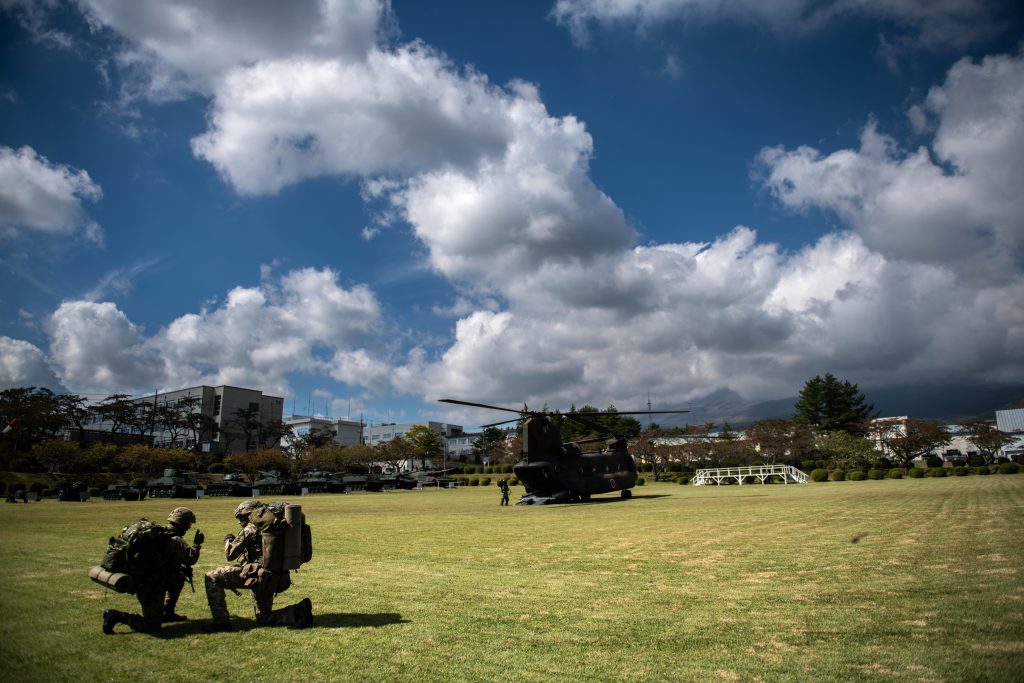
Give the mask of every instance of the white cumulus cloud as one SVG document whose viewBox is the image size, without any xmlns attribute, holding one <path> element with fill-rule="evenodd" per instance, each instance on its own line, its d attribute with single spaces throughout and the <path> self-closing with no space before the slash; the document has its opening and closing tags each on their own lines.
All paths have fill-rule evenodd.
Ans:
<svg viewBox="0 0 1024 683">
<path fill-rule="evenodd" d="M 90 177 L 87 171 L 53 163 L 26 145 L 16 150 L 0 145 L 0 229 L 10 232 L 31 230 L 54 234 L 69 234 L 80 232 L 94 242 L 102 242 L 102 230 L 96 222 L 89 218 L 82 206 L 83 200 L 96 201 L 102 198 L 102 189 Z"/>
<path fill-rule="evenodd" d="M 925 47 L 950 46 L 962 47 L 998 32 L 999 14 L 1007 9 L 997 0 L 946 0 L 939 2 L 928 0 L 782 0 L 733 0 L 726 2 L 715 0 L 557 0 L 551 12 L 552 19 L 568 28 L 576 42 L 587 43 L 594 25 L 628 25 L 642 29 L 672 21 L 697 23 L 728 20 L 764 26 L 781 33 L 798 33 L 814 31 L 848 17 L 862 17 L 893 22 L 900 29 L 902 42 Z"/>
</svg>

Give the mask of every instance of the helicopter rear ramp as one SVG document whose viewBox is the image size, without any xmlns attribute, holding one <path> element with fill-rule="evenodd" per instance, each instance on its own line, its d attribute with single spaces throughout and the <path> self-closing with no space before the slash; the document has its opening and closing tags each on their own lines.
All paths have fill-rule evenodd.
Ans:
<svg viewBox="0 0 1024 683">
<path fill-rule="evenodd" d="M 781 479 L 782 483 L 806 483 L 810 480 L 806 474 L 797 468 L 787 465 L 762 465 L 760 466 L 752 466 L 704 469 L 697 470 L 691 482 L 694 486 L 698 486 L 711 484 L 720 485 L 724 482 L 742 485 L 746 479 L 751 478 L 762 484 L 768 483 L 775 479 Z"/>
</svg>

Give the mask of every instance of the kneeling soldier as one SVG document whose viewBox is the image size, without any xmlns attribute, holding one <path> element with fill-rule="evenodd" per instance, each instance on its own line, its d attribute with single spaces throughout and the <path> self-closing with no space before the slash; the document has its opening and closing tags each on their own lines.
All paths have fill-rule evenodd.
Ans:
<svg viewBox="0 0 1024 683">
<path fill-rule="evenodd" d="M 162 621 L 184 621 L 182 616 L 175 614 L 175 606 L 184 584 L 186 576 L 190 576 L 192 567 L 198 560 L 204 537 L 201 531 L 195 531 L 194 541 L 191 547 L 182 537 L 196 521 L 194 513 L 188 508 L 180 507 L 173 510 L 167 518 L 170 527 L 161 532 L 161 547 L 149 550 L 158 554 L 159 562 L 144 574 L 132 574 L 136 587 L 135 593 L 143 612 L 139 615 L 108 609 L 103 611 L 103 633 L 114 634 L 114 627 L 120 623 L 127 624 L 133 631 L 152 632 L 160 630 Z M 165 607 L 165 594 L 168 598 Z"/>
<path fill-rule="evenodd" d="M 259 501 L 250 500 L 242 502 L 233 513 L 242 528 L 237 537 L 230 533 L 225 536 L 224 543 L 225 558 L 229 561 L 239 560 L 239 564 L 220 567 L 206 573 L 205 578 L 206 591 L 213 619 L 207 630 L 213 632 L 233 630 L 226 603 L 225 589 L 236 591 L 241 588 L 251 590 L 255 609 L 257 626 L 285 625 L 295 628 L 305 628 L 313 624 L 312 605 L 308 598 L 283 608 L 273 609 L 274 596 L 290 587 L 290 576 L 288 570 L 273 572 L 264 566 L 262 534 L 250 521 L 250 515 L 264 506 Z"/>
</svg>

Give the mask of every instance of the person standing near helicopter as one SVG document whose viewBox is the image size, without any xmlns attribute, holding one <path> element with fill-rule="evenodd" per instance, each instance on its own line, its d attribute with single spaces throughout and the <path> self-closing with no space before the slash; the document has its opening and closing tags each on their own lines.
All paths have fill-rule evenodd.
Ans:
<svg viewBox="0 0 1024 683">
<path fill-rule="evenodd" d="M 501 497 L 500 506 L 507 506 L 509 503 L 509 497 L 510 491 L 507 479 L 501 479 L 497 482 L 501 493 Z"/>
</svg>

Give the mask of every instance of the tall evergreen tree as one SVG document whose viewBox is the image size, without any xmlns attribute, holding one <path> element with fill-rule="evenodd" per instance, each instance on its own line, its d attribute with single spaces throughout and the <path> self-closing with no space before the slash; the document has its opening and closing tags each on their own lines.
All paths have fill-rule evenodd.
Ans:
<svg viewBox="0 0 1024 683">
<path fill-rule="evenodd" d="M 865 431 L 864 422 L 875 415 L 874 406 L 866 403 L 864 394 L 860 392 L 858 386 L 845 380 L 839 380 L 829 372 L 824 377 L 816 376 L 806 382 L 794 407 L 794 422 L 814 427 L 823 431 L 844 431 L 862 435 Z"/>
</svg>

